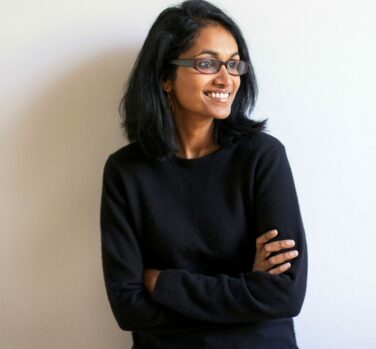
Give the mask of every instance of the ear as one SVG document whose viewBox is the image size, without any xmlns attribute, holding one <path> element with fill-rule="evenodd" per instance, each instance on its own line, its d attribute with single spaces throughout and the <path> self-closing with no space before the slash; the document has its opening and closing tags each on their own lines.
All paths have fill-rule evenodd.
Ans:
<svg viewBox="0 0 376 349">
<path fill-rule="evenodd" d="M 162 87 L 164 91 L 168 93 L 171 92 L 172 88 L 172 84 L 171 80 L 167 80 L 162 82 Z"/>
</svg>

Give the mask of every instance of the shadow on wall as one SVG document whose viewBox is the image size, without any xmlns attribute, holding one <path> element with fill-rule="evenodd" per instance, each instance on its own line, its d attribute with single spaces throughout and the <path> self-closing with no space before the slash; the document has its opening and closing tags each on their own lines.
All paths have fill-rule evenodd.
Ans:
<svg viewBox="0 0 376 349">
<path fill-rule="evenodd" d="M 1 264 L 3 301 L 1 305 L 0 326 L 3 330 L 1 348 L 26 348 L 125 348 L 127 342 L 131 346 L 130 333 L 121 332 L 114 320 L 106 297 L 101 266 L 99 218 L 100 196 L 104 162 L 110 153 L 128 142 L 122 137 L 118 107 L 126 80 L 134 62 L 138 48 L 132 48 L 123 51 L 106 53 L 82 64 L 69 71 L 58 81 L 51 81 L 48 88 L 42 91 L 35 91 L 38 95 L 31 105 L 21 105 L 13 119 L 17 120 L 6 130 L 2 130 L 3 158 L 7 165 L 1 176 L 4 185 L 3 197 L 6 214 L 2 222 L 6 248 L 1 249 L 1 258 L 6 258 Z"/>
</svg>

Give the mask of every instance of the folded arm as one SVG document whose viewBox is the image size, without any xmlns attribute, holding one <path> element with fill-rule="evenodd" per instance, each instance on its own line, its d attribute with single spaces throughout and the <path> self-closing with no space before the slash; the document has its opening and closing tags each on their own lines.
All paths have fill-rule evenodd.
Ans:
<svg viewBox="0 0 376 349">
<path fill-rule="evenodd" d="M 280 145 L 266 151 L 261 155 L 256 168 L 255 192 L 254 197 L 258 232 L 263 233 L 272 229 L 278 229 L 279 237 L 285 239 L 291 239 L 295 241 L 295 247 L 299 252 L 299 256 L 291 262 L 291 267 L 284 273 L 275 275 L 262 271 L 240 273 L 236 276 L 230 276 L 225 274 L 207 275 L 192 273 L 182 269 L 166 269 L 161 271 L 152 294 L 152 299 L 157 302 L 188 317 L 207 322 L 228 323 L 254 322 L 264 320 L 296 316 L 300 312 L 305 295 L 307 276 L 307 251 L 305 235 L 293 178 L 284 146 Z"/>
</svg>

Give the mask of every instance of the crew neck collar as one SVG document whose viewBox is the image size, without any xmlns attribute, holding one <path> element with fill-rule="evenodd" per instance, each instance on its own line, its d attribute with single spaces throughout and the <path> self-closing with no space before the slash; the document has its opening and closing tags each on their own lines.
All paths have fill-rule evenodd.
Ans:
<svg viewBox="0 0 376 349">
<path fill-rule="evenodd" d="M 180 157 L 174 154 L 173 155 L 174 158 L 180 161 L 185 162 L 194 162 L 196 161 L 205 159 L 210 157 L 217 153 L 221 152 L 224 148 L 225 147 L 221 146 L 220 147 L 213 151 L 206 154 L 205 155 L 193 158 L 186 158 Z"/>
</svg>

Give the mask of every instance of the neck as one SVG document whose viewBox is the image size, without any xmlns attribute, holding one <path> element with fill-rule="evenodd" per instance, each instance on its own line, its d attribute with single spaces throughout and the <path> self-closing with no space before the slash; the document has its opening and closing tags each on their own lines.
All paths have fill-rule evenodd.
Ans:
<svg viewBox="0 0 376 349">
<path fill-rule="evenodd" d="M 179 148 L 176 154 L 176 156 L 189 159 L 203 156 L 218 149 L 219 145 L 214 142 L 213 132 L 213 128 L 214 124 L 213 119 L 200 120 L 194 123 L 189 123 L 181 121 L 177 118 L 175 120 L 175 126 Z"/>
</svg>

